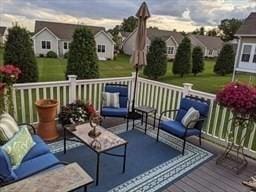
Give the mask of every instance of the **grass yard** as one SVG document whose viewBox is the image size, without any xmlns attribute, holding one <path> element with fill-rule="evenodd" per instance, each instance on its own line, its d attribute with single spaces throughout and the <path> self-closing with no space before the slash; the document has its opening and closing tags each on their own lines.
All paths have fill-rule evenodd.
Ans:
<svg viewBox="0 0 256 192">
<path fill-rule="evenodd" d="M 219 76 L 213 73 L 213 68 L 216 60 L 210 59 L 205 59 L 205 68 L 204 72 L 195 77 L 193 74 L 186 75 L 185 77 L 181 78 L 172 74 L 172 62 L 168 62 L 168 69 L 167 74 L 159 79 L 159 81 L 176 85 L 181 86 L 185 82 L 194 84 L 193 88 L 197 90 L 203 91 L 211 93 L 216 93 L 216 91 L 222 87 L 227 83 L 231 81 L 231 75 L 223 76 Z M 67 60 L 62 58 L 55 59 L 47 58 L 37 58 L 38 65 L 39 71 L 39 81 L 52 81 L 65 80 L 65 76 L 66 64 Z M 110 61 L 112 60 L 106 61 L 99 61 L 100 77 L 111 77 L 130 76 L 132 71 L 134 71 L 132 67 L 129 63 L 129 57 L 124 55 L 119 55 L 116 60 Z M 0 49 L 0 66 L 3 62 L 3 49 Z M 241 80 L 248 81 L 249 77 L 242 76 Z"/>
</svg>

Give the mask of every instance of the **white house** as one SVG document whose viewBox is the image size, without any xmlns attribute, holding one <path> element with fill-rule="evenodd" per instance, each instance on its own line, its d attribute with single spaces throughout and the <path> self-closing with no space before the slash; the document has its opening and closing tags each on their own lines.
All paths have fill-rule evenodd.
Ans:
<svg viewBox="0 0 256 192">
<path fill-rule="evenodd" d="M 192 47 L 199 46 L 203 50 L 204 56 L 205 57 L 217 57 L 224 44 L 220 37 L 205 36 L 201 35 L 192 35 L 192 34 L 188 36 L 191 41 L 191 43 Z"/>
<path fill-rule="evenodd" d="M 7 37 L 7 31 L 8 33 L 7 27 L 1 26 L 0 27 L 0 46 L 4 45 L 6 41 Z"/>
<path fill-rule="evenodd" d="M 147 31 L 147 40 L 145 49 L 149 50 L 148 49 L 150 45 L 152 40 L 155 38 L 160 38 L 165 41 L 167 49 L 167 56 L 169 59 L 173 59 L 175 57 L 176 51 L 180 43 L 184 37 L 181 33 L 170 31 L 161 30 L 154 28 L 148 28 Z M 136 35 L 137 31 L 135 30 L 131 33 L 130 33 L 128 37 L 124 40 L 123 45 L 123 52 L 128 55 L 131 55 L 134 49 L 135 49 L 135 45 Z"/>
<path fill-rule="evenodd" d="M 237 50 L 236 54 L 235 67 L 234 66 L 235 72 L 241 72 L 256 73 L 256 12 L 252 12 L 245 20 L 238 30 L 235 35 L 238 39 Z M 234 80 L 234 75 L 233 78 Z"/>
<path fill-rule="evenodd" d="M 96 49 L 97 55 L 99 60 L 113 59 L 114 55 L 114 46 L 115 44 L 110 35 L 106 33 L 104 28 L 102 27 L 91 26 L 72 24 L 43 21 L 35 21 L 35 32 L 32 38 L 33 40 L 33 47 L 36 56 L 41 54 L 46 55 L 50 51 L 54 51 L 58 56 L 62 56 L 69 51 L 69 45 L 72 40 L 72 37 L 75 30 L 80 27 L 87 27 L 94 35 L 95 40 L 96 44 Z"/>
</svg>

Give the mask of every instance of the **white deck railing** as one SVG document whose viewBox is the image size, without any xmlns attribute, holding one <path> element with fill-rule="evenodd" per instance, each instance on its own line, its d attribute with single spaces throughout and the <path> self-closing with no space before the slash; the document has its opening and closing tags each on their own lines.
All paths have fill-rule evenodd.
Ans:
<svg viewBox="0 0 256 192">
<path fill-rule="evenodd" d="M 38 118 L 36 112 L 35 106 L 34 104 L 36 100 L 49 98 L 58 100 L 60 105 L 59 105 L 58 110 L 60 110 L 60 106 L 65 105 L 79 99 L 86 101 L 89 100 L 94 104 L 97 110 L 100 110 L 101 96 L 102 89 L 106 83 L 112 83 L 125 84 L 129 86 L 129 91 L 130 97 L 132 99 L 135 73 L 131 77 L 110 78 L 83 80 L 76 80 L 76 77 L 71 75 L 67 81 L 47 82 L 35 83 L 15 84 L 13 92 L 14 112 L 15 118 L 20 122 L 37 122 Z M 184 83 L 184 87 L 180 87 L 168 84 L 142 78 L 138 78 L 136 97 L 136 105 L 144 105 L 156 108 L 159 115 L 161 111 L 169 109 L 174 109 L 179 107 L 179 104 L 182 97 L 187 94 L 206 99 L 210 102 L 210 111 L 208 120 L 203 130 L 204 132 L 204 137 L 217 143 L 225 145 L 227 141 L 227 135 L 228 131 L 231 127 L 230 119 L 232 114 L 226 109 L 216 104 L 215 99 L 215 95 L 199 91 L 193 90 L 191 84 Z M 245 152 L 250 156 L 256 158 L 256 141 L 255 132 L 256 128 L 255 125 L 249 139 L 245 141 Z M 237 130 L 235 135 L 235 139 L 245 134 Z M 173 118 L 175 114 L 167 114 L 167 116 Z"/>
</svg>

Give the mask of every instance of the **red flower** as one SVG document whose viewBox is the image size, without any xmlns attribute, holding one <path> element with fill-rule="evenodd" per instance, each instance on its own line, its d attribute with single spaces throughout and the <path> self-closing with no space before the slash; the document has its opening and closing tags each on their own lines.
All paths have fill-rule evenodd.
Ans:
<svg viewBox="0 0 256 192">
<path fill-rule="evenodd" d="M 222 90 L 218 92 L 216 96 L 216 100 L 218 104 L 231 109 L 233 111 L 238 113 L 247 114 L 251 115 L 256 112 L 256 88 L 254 87 L 238 83 L 231 83 L 227 85 Z"/>
</svg>

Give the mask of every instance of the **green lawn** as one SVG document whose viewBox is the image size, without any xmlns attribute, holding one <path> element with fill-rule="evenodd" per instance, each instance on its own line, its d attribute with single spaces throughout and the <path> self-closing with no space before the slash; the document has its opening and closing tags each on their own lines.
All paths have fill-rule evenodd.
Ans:
<svg viewBox="0 0 256 192">
<path fill-rule="evenodd" d="M 223 76 L 219 76 L 213 73 L 213 69 L 215 62 L 215 60 L 206 59 L 205 62 L 205 69 L 203 73 L 195 77 L 191 74 L 187 75 L 182 78 L 179 76 L 174 76 L 171 71 L 172 65 L 171 61 L 168 64 L 168 70 L 167 74 L 159 79 L 159 81 L 168 83 L 180 86 L 185 82 L 194 84 L 193 88 L 197 90 L 213 93 L 216 93 L 216 91 L 231 80 L 231 75 Z M 65 78 L 66 63 L 66 59 L 60 58 L 56 59 L 44 58 L 37 58 L 39 70 L 39 77 L 40 81 L 51 81 L 64 80 Z M 110 61 L 112 60 L 106 61 L 99 61 L 100 77 L 111 77 L 130 76 L 132 71 L 134 71 L 132 67 L 129 63 L 129 57 L 124 55 L 119 55 L 116 60 Z M 4 50 L 0 49 L 0 64 L 4 63 L 3 62 L 3 51 Z M 243 77 L 242 80 L 248 79 L 247 77 Z"/>
</svg>

